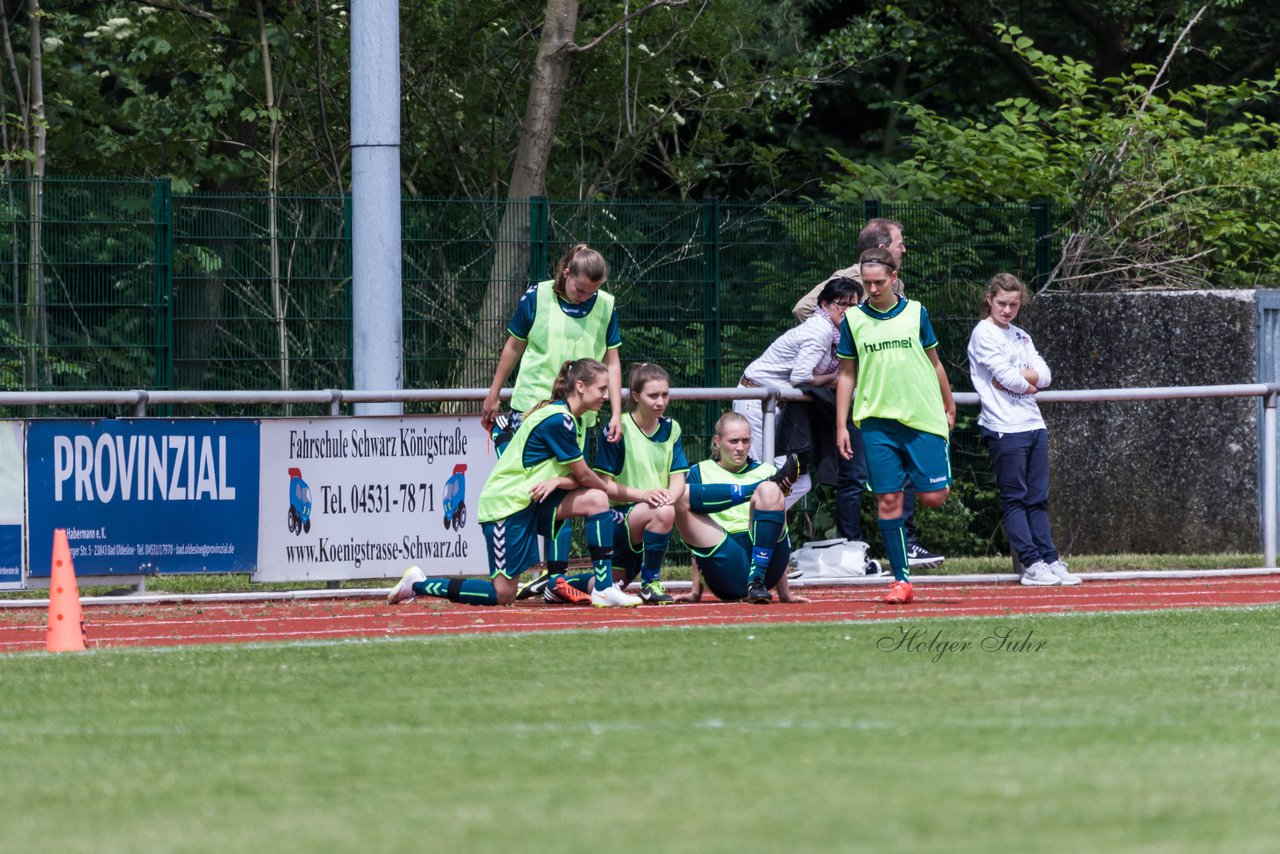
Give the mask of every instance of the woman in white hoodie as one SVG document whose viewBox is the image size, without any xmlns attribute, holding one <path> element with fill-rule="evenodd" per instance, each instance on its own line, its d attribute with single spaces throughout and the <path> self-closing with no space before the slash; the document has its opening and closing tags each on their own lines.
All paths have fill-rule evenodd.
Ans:
<svg viewBox="0 0 1280 854">
<path fill-rule="evenodd" d="M 1028 333 L 1012 323 L 1028 294 L 1025 284 L 1013 274 L 1000 273 L 988 282 L 980 311 L 981 319 L 972 331 L 968 346 L 971 380 L 981 402 L 979 425 L 982 441 L 989 451 L 1001 496 L 1004 527 L 1012 547 L 1024 568 L 1021 584 L 1031 586 L 1076 585 L 1082 579 L 1069 573 L 1053 543 L 1047 508 L 1049 489 L 1048 433 L 1034 394 L 1051 383 L 1050 369 L 1037 352 Z"/>
</svg>

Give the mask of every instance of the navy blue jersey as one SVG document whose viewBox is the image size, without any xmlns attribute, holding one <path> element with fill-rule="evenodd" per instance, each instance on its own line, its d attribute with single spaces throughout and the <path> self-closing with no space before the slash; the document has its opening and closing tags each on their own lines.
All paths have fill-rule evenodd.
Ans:
<svg viewBox="0 0 1280 854">
<path fill-rule="evenodd" d="M 580 426 L 564 402 L 554 402 L 547 405 L 561 407 L 564 411 L 562 417 L 550 417 L 534 426 L 531 434 L 527 439 L 524 447 L 522 461 L 526 468 L 531 468 L 541 462 L 554 458 L 563 463 L 571 463 L 582 458 L 583 454 L 578 440 Z"/>
<path fill-rule="evenodd" d="M 682 435 L 678 424 L 668 417 L 661 417 L 653 435 L 644 434 L 631 413 L 622 418 L 623 440 L 609 443 L 602 436 L 593 465 L 596 471 L 612 477 L 620 483 L 642 489 L 667 488 L 671 474 L 688 471 L 689 465 L 682 445 Z M 628 467 L 627 445 L 632 445 L 632 465 Z"/>
<path fill-rule="evenodd" d="M 511 336 L 523 341 L 527 340 L 532 329 L 537 309 L 537 284 L 528 289 L 519 302 L 508 326 L 508 331 Z M 597 301 L 597 295 L 593 294 L 590 298 L 579 304 L 568 303 L 557 295 L 557 303 L 562 311 L 571 318 L 579 319 L 589 314 Z M 618 348 L 621 344 L 620 329 L 615 308 L 609 321 L 606 337 L 606 349 Z"/>
</svg>

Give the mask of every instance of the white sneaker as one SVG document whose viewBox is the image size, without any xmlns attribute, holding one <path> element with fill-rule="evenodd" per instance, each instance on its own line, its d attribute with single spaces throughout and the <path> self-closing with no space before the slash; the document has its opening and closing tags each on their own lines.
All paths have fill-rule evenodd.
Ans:
<svg viewBox="0 0 1280 854">
<path fill-rule="evenodd" d="M 635 607 L 640 605 L 642 600 L 637 596 L 626 593 L 620 589 L 617 583 L 602 589 L 593 589 L 591 593 L 591 604 L 595 607 Z"/>
<path fill-rule="evenodd" d="M 1072 586 L 1081 584 L 1082 580 L 1079 576 L 1069 573 L 1067 564 L 1060 559 L 1048 565 L 1049 570 L 1060 582 L 1061 586 Z"/>
<path fill-rule="evenodd" d="M 1026 567 L 1020 581 L 1023 586 L 1055 586 L 1062 583 L 1045 562 L 1038 561 L 1030 566 Z"/>
<path fill-rule="evenodd" d="M 412 588 L 413 583 L 426 581 L 425 572 L 415 565 L 407 569 L 400 580 L 390 591 L 387 596 L 387 604 L 394 604 L 415 599 L 416 595 Z"/>
</svg>

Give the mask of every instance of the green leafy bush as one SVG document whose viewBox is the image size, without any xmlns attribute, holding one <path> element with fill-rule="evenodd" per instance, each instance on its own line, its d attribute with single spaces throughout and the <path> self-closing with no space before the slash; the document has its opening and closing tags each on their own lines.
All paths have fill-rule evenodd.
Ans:
<svg viewBox="0 0 1280 854">
<path fill-rule="evenodd" d="M 1053 280 L 1065 288 L 1203 285 L 1207 280 L 1219 287 L 1248 287 L 1280 280 L 1280 255 L 1275 238 L 1280 231 L 1280 211 L 1274 201 L 1280 189 L 1280 124 L 1260 114 L 1276 103 L 1280 76 L 1226 85 L 1202 84 L 1176 90 L 1161 89 L 1160 71 L 1152 65 L 1136 64 L 1127 74 L 1098 81 L 1089 63 L 1041 52 L 1017 27 L 997 27 L 1003 41 L 1031 67 L 1052 101 L 1047 105 L 1021 97 L 993 103 L 994 120 L 950 119 L 917 103 L 901 105 L 913 128 L 906 140 L 911 154 L 899 163 L 858 163 L 832 152 L 845 173 L 827 186 L 837 199 L 852 201 L 871 198 L 984 204 L 1042 199 L 1068 205 L 1071 210 L 1061 236 L 1061 252 Z"/>
</svg>

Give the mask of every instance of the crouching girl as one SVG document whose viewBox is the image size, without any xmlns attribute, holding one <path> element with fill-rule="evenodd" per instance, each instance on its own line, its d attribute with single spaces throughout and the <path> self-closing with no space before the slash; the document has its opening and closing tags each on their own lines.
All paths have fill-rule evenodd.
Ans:
<svg viewBox="0 0 1280 854">
<path fill-rule="evenodd" d="M 624 593 L 613 584 L 611 559 L 614 537 L 614 523 L 603 481 L 586 465 L 579 441 L 584 413 L 599 411 L 610 389 L 606 366 L 593 358 L 565 361 L 554 383 L 551 397 L 528 412 L 480 493 L 476 514 L 486 539 L 490 578 L 431 578 L 418 566 L 411 566 L 387 597 L 391 605 L 423 595 L 474 605 L 507 605 L 516 599 L 519 576 L 539 562 L 538 535 L 553 538 L 571 517 L 584 517 L 593 574 L 590 594 L 573 589 L 562 574 L 554 577 L 549 585 L 568 601 L 600 607 L 636 606 L 640 598 Z"/>
</svg>

